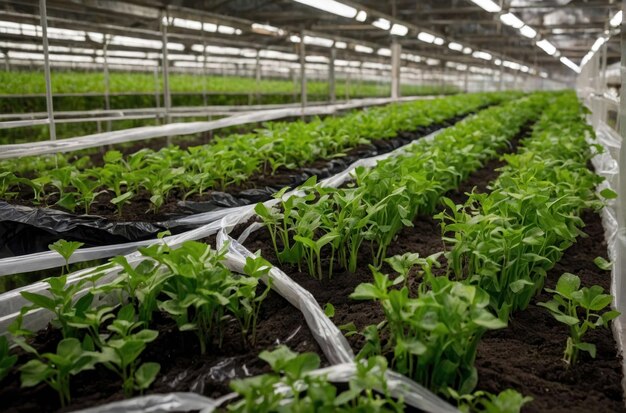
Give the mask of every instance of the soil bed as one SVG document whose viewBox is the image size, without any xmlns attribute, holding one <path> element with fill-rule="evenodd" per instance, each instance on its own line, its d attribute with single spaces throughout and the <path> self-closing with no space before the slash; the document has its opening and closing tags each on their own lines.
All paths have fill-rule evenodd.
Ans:
<svg viewBox="0 0 626 413">
<path fill-rule="evenodd" d="M 581 352 L 579 363 L 567 369 L 562 359 L 568 332 L 567 327 L 555 320 L 544 308 L 537 306 L 537 302 L 546 302 L 551 295 L 542 290 L 526 310 L 516 313 L 506 329 L 487 332 L 479 345 L 476 363 L 479 378 L 478 389 L 497 392 L 511 387 L 535 399 L 522 410 L 528 412 L 568 412 L 572 413 L 607 412 L 626 412 L 623 400 L 621 358 L 617 353 L 617 348 L 611 329 L 590 330 L 585 337 L 585 341 L 597 344 L 597 355 L 595 359 Z M 609 292 L 611 277 L 610 272 L 601 270 L 592 262 L 598 255 L 607 259 L 607 250 L 600 215 L 587 210 L 581 217 L 586 224 L 583 230 L 589 237 L 579 237 L 574 245 L 567 250 L 561 259 L 547 275 L 546 288 L 555 288 L 558 278 L 566 271 L 580 276 L 582 286 L 600 285 Z"/>
<path fill-rule="evenodd" d="M 329 365 L 307 326 L 302 314 L 272 290 L 261 306 L 256 341 L 253 346 L 243 346 L 241 335 L 235 327 L 236 321 L 226 330 L 222 349 L 208 347 L 205 355 L 201 355 L 197 338 L 192 332 L 180 333 L 171 319 L 158 315 L 150 327 L 159 331 L 158 339 L 149 345 L 141 357 L 142 361 L 155 361 L 161 364 L 161 369 L 153 385 L 145 394 L 180 392 L 194 392 L 210 397 L 217 397 L 230 393 L 228 384 L 231 379 L 248 377 L 269 372 L 268 365 L 257 357 L 261 351 L 271 349 L 280 344 L 286 344 L 294 351 L 320 353 L 323 367 Z M 97 406 L 110 402 L 125 399 L 121 387 L 121 379 L 102 366 L 98 366 L 96 370 L 84 372 L 72 378 L 71 385 L 72 403 L 61 411 L 69 411 Z M 19 372 L 14 368 L 2 382 L 0 393 L 3 412 L 49 412 L 61 410 L 56 392 L 43 383 L 33 388 L 20 389 Z M 35 346 L 40 352 L 53 351 L 61 337 L 59 331 L 49 328 L 40 332 L 34 340 Z M 20 357 L 19 364 L 24 363 L 29 356 Z"/>
<path fill-rule="evenodd" d="M 371 140 L 369 144 L 364 144 L 345 151 L 345 156 L 332 159 L 321 159 L 303 167 L 294 169 L 280 168 L 272 175 L 259 174 L 252 176 L 242 184 L 228 186 L 224 191 L 208 191 L 202 195 L 192 195 L 187 198 L 188 203 L 197 205 L 184 206 L 181 202 L 184 193 L 175 190 L 171 192 L 165 203 L 156 214 L 147 212 L 151 208 L 150 195 L 147 191 L 142 191 L 135 195 L 130 204 L 124 206 L 122 215 L 118 214 L 116 207 L 109 201 L 115 196 L 108 192 L 99 195 L 91 206 L 89 215 L 103 217 L 111 221 L 136 221 L 156 223 L 200 212 L 228 207 L 266 201 L 275 192 L 286 186 L 294 187 L 299 185 L 311 176 L 316 174 L 320 180 L 339 172 L 358 159 L 386 153 L 444 127 L 451 126 L 470 114 L 456 117 L 435 125 L 420 128 L 410 132 L 399 132 L 395 138 Z M 16 199 L 9 202 L 16 205 L 35 206 L 32 201 L 32 190 L 25 186 Z M 54 194 L 47 199 L 48 208 L 62 210 L 62 208 L 54 205 L 57 200 Z"/>
<path fill-rule="evenodd" d="M 517 313 L 507 329 L 487 332 L 479 345 L 476 363 L 479 379 L 477 389 L 497 393 L 510 387 L 535 400 L 523 407 L 522 412 L 626 412 L 623 401 L 621 361 L 611 329 L 591 330 L 586 340 L 596 344 L 598 354 L 595 360 L 584 354 L 578 365 L 566 371 L 562 358 L 568 333 L 567 328 L 553 319 L 546 310 L 539 307 L 535 303 L 548 300 L 548 294 L 542 292 L 525 311 Z M 331 280 L 317 280 L 289 265 L 279 265 L 293 279 L 312 293 L 321 306 L 331 302 L 335 308 L 334 323 L 339 326 L 353 322 L 359 331 L 368 325 L 378 323 L 385 318 L 379 305 L 370 302 L 352 301 L 348 297 L 359 283 L 372 281 L 371 274 L 365 263 L 372 261 L 368 253 L 361 253 L 359 259 L 362 264 L 355 274 L 338 274 Z M 610 284 L 610 272 L 598 269 L 592 260 L 598 256 L 608 258 L 599 214 L 587 210 L 581 217 L 585 223 L 584 231 L 589 237 L 580 237 L 548 275 L 545 287 L 554 288 L 558 277 L 566 271 L 580 275 L 583 286 L 600 285 L 608 292 Z M 420 216 L 414 222 L 414 227 L 403 229 L 388 250 L 388 256 L 416 251 L 423 257 L 444 250 L 439 223 L 430 216 Z M 445 195 L 462 204 L 473 187 L 478 192 L 488 192 L 488 184 L 498 176 L 496 169 L 504 165 L 503 161 L 493 160 L 473 174 L 457 189 Z M 245 244 L 251 251 L 260 250 L 266 259 L 278 264 L 267 231 L 262 229 L 250 235 Z M 356 353 L 363 347 L 363 339 L 356 334 L 348 339 Z M 414 287 L 418 282 L 413 279 L 409 281 Z M 383 272 L 390 273 L 390 268 L 382 268 Z M 445 268 L 440 268 L 439 273 L 445 273 Z M 235 239 L 239 229 L 235 228 Z"/>
</svg>

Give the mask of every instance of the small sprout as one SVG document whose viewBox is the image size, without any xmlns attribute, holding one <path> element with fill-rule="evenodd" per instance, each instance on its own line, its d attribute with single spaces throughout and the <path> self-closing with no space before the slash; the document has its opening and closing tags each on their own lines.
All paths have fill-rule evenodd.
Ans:
<svg viewBox="0 0 626 413">
<path fill-rule="evenodd" d="M 334 317 L 335 313 L 335 307 L 330 303 L 326 303 L 326 304 L 324 307 L 324 312 L 327 317 L 332 318 Z"/>
<path fill-rule="evenodd" d="M 600 194 L 603 198 L 608 199 L 616 199 L 618 196 L 618 194 L 614 191 L 608 188 L 606 188 L 601 191 L 600 190 Z"/>
<path fill-rule="evenodd" d="M 10 355 L 10 352 L 7 338 L 4 336 L 0 336 L 0 382 L 6 377 L 13 366 L 17 360 L 17 355 Z"/>
<path fill-rule="evenodd" d="M 61 239 L 52 244 L 48 246 L 50 250 L 55 251 L 60 254 L 65 261 L 66 264 L 65 267 L 68 273 L 69 271 L 69 262 L 70 258 L 77 249 L 84 245 L 84 243 L 73 241 L 68 241 Z"/>
<path fill-rule="evenodd" d="M 596 349 L 595 344 L 583 342 L 583 337 L 588 330 L 608 326 L 608 322 L 621 314 L 617 311 L 611 310 L 599 313 L 612 303 L 612 298 L 611 294 L 604 294 L 602 287 L 595 285 L 589 288 L 585 287 L 580 288 L 580 278 L 573 274 L 565 273 L 558 279 L 556 290 L 545 288 L 547 292 L 554 293 L 550 301 L 537 304 L 546 308 L 556 320 L 568 326 L 571 332 L 567 339 L 564 360 L 568 366 L 576 364 L 580 350 L 587 352 L 595 359 Z M 584 316 L 579 317 L 579 309 L 584 310 Z"/>
<path fill-rule="evenodd" d="M 612 268 L 612 262 L 608 261 L 602 257 L 598 256 L 593 261 L 596 265 L 599 268 L 606 271 L 610 271 Z"/>
</svg>

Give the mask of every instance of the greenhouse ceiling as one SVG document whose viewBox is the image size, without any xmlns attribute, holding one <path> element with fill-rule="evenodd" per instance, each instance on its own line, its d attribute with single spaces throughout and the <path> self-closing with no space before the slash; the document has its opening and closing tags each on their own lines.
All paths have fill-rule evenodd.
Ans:
<svg viewBox="0 0 626 413">
<path fill-rule="evenodd" d="M 490 0 L 390 0 L 335 1 L 331 0 L 179 0 L 175 1 L 141 0 L 122 1 L 110 0 L 47 0 L 49 24 L 53 28 L 83 31 L 87 33 L 84 39 L 51 35 L 51 45 L 81 47 L 87 42 L 97 49 L 102 41 L 101 34 L 117 35 L 117 42 L 111 42 L 109 49 L 153 51 L 162 45 L 162 26 L 167 26 L 169 50 L 173 53 L 202 53 L 202 44 L 243 49 L 264 49 L 285 54 L 286 60 L 297 60 L 298 44 L 304 40 L 307 55 L 327 55 L 330 48 L 336 49 L 338 58 L 384 62 L 389 60 L 391 42 L 399 42 L 402 46 L 404 63 L 465 70 L 469 67 L 498 71 L 502 65 L 509 70 L 564 79 L 571 78 L 594 45 L 612 30 L 611 21 L 619 10 L 619 3 L 612 0 L 506 0 L 494 2 Z M 39 1 L 16 0 L 1 0 L 0 5 L 0 21 L 37 25 Z M 619 42 L 609 42 L 607 57 L 610 62 L 619 57 Z M 24 36 L 4 30 L 2 38 L 24 43 Z M 6 44 L 0 44 L 0 51 L 6 52 Z"/>
</svg>

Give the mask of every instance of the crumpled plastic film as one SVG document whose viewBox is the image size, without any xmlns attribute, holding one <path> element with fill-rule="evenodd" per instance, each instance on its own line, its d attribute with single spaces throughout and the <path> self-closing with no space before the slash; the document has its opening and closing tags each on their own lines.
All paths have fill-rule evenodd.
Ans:
<svg viewBox="0 0 626 413">
<path fill-rule="evenodd" d="M 231 393 L 216 399 L 209 398 L 193 393 L 178 392 L 166 394 L 155 394 L 128 399 L 77 411 L 77 413 L 161 413 L 195 411 L 202 413 L 210 413 L 237 396 Z M 391 395 L 397 398 L 402 397 L 405 403 L 428 413 L 459 413 L 459 410 L 448 404 L 420 385 L 404 376 L 392 371 L 388 370 L 386 375 L 388 388 Z M 352 361 L 335 365 L 313 371 L 307 374 L 313 376 L 326 376 L 329 381 L 337 383 L 346 383 L 356 375 L 356 366 Z M 280 387 L 275 390 L 281 392 L 286 390 Z"/>
<path fill-rule="evenodd" d="M 332 381 L 347 381 L 355 374 L 354 355 L 350 346 L 338 327 L 328 318 L 311 293 L 298 284 L 277 267 L 272 267 L 269 273 L 271 287 L 302 312 L 309 328 L 327 358 L 334 366 L 319 370 L 314 374 L 325 374 Z M 412 406 L 427 412 L 458 412 L 458 410 L 441 399 L 427 389 L 404 376 L 388 370 L 387 375 L 389 387 L 393 396 L 397 397 L 402 396 L 406 402 Z M 243 272 L 246 257 L 255 256 L 243 246 L 227 235 L 223 228 L 217 235 L 217 249 L 222 248 L 228 242 L 228 251 L 226 257 L 226 263 L 232 271 Z"/>
<path fill-rule="evenodd" d="M 388 388 L 392 396 L 397 398 L 402 397 L 407 404 L 426 412 L 449 413 L 459 413 L 459 410 L 445 402 L 427 389 L 405 376 L 388 369 L 386 375 Z M 310 375 L 317 376 L 325 375 L 329 381 L 336 382 L 348 382 L 356 373 L 356 365 L 353 362 L 336 365 L 316 370 L 310 373 Z"/>
<path fill-rule="evenodd" d="M 215 223 L 228 216 L 230 219 L 222 221 L 233 227 L 241 222 L 245 222 L 254 212 L 254 205 L 243 206 L 197 214 L 175 220 L 175 225 L 199 227 L 193 230 L 181 233 L 170 238 L 181 241 L 194 240 L 214 234 L 215 232 L 206 234 L 206 228 L 214 228 Z M 27 272 L 59 267 L 66 263 L 56 252 L 48 251 L 39 253 L 0 259 L 0 276 L 17 273 L 16 268 L 21 272 Z M 360 166 L 367 167 L 373 167 L 378 162 L 389 157 L 401 155 L 406 152 L 407 148 L 423 140 L 432 140 L 446 128 L 443 128 L 385 154 L 355 161 L 343 171 L 321 181 L 320 184 L 327 187 L 338 187 L 348 180 L 355 169 Z M 120 244 L 79 249 L 70 257 L 70 263 L 74 263 L 105 258 L 128 253 L 140 247 L 152 244 L 155 240 L 147 240 Z M 277 203 L 274 198 L 263 203 L 268 207 Z M 298 192 L 292 190 L 285 194 L 285 198 Z M 163 222 L 163 226 L 171 226 L 173 221 Z M 2 307 L 0 301 L 0 312 Z"/>
<path fill-rule="evenodd" d="M 34 253 L 48 250 L 48 244 L 60 238 L 82 242 L 88 245 L 99 245 L 103 243 L 114 245 L 122 242 L 137 241 L 154 238 L 157 234 L 166 229 L 162 225 L 143 222 L 117 222 L 99 217 L 87 215 L 80 216 L 48 208 L 36 208 L 10 204 L 0 200 L 0 257 L 10 257 L 28 253 Z"/>
<path fill-rule="evenodd" d="M 606 200 L 606 206 L 600 211 L 609 258 L 613 263 L 611 270 L 611 293 L 614 297 L 613 308 L 623 312 L 622 293 L 621 279 L 623 275 L 620 268 L 624 268 L 623 261 L 626 257 L 621 257 L 619 251 L 626 251 L 626 234 L 619 230 L 618 217 L 618 200 Z M 604 148 L 604 152 L 593 157 L 591 161 L 597 173 L 606 179 L 595 190 L 599 192 L 606 188 L 610 189 L 619 194 L 619 175 L 620 171 L 619 163 L 622 140 L 620 135 L 600 119 L 595 130 L 597 140 L 589 143 L 599 143 Z M 626 314 L 622 314 L 610 324 L 612 328 L 619 352 L 622 355 L 626 344 Z M 622 360 L 622 370 L 626 372 L 626 364 Z M 622 381 L 622 388 L 626 392 L 626 381 Z M 591 124 L 591 117 L 589 116 L 587 121 Z"/>
<path fill-rule="evenodd" d="M 295 282 L 282 271 L 273 266 L 268 275 L 270 280 L 269 285 L 292 305 L 302 312 L 310 330 L 330 363 L 335 364 L 349 362 L 354 359 L 354 354 L 349 344 L 337 326 L 328 318 L 311 293 Z M 252 253 L 232 238 L 222 229 L 217 236 L 217 250 L 221 249 L 225 244 L 229 243 L 225 263 L 232 271 L 242 273 L 247 257 L 255 257 Z"/>
<path fill-rule="evenodd" d="M 198 411 L 201 413 L 211 413 L 228 399 L 234 396 L 231 394 L 218 399 L 208 398 L 195 393 L 183 392 L 175 392 L 177 393 L 147 395 L 119 401 L 86 409 L 79 410 L 76 412 L 85 413 L 154 413 Z"/>
<path fill-rule="evenodd" d="M 328 115 L 343 111 L 365 106 L 379 105 L 399 101 L 406 101 L 433 98 L 431 97 L 406 97 L 401 99 L 381 98 L 373 98 L 354 100 L 343 104 L 311 106 L 304 108 L 287 108 L 264 110 L 248 113 L 234 115 L 214 121 L 174 123 L 158 126 L 148 126 L 95 134 L 80 137 L 51 141 L 36 142 L 21 144 L 11 144 L 1 145 L 0 159 L 4 159 L 74 151 L 94 147 L 99 147 L 112 144 L 157 138 L 194 134 L 227 127 L 272 120 L 288 117 L 303 116 Z"/>
</svg>

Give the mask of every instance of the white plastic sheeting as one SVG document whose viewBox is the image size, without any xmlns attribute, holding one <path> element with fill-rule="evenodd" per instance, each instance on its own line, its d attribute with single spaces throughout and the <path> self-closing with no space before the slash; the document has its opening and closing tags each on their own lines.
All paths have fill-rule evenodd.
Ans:
<svg viewBox="0 0 626 413">
<path fill-rule="evenodd" d="M 158 394 L 138 397 L 129 399 L 78 411 L 82 413 L 159 413 L 190 411 L 200 411 L 200 413 L 211 413 L 223 404 L 236 396 L 231 393 L 217 399 L 208 398 L 194 393 L 172 393 L 162 395 Z M 449 413 L 459 413 L 459 410 L 444 402 L 422 386 L 404 376 L 392 371 L 388 370 L 386 375 L 388 388 L 391 395 L 395 397 L 402 397 L 406 404 L 419 408 L 426 412 Z M 356 374 L 356 366 L 352 361 L 335 365 L 310 372 L 309 375 L 318 376 L 322 375 L 327 377 L 329 381 L 337 383 L 346 383 Z"/>
<path fill-rule="evenodd" d="M 217 221 L 228 216 L 232 219 L 225 221 L 230 222 L 234 219 L 234 225 L 242 218 L 248 219 L 253 213 L 254 205 L 243 206 L 197 214 L 175 220 L 177 224 L 190 225 L 198 225 L 197 229 L 174 236 L 164 238 L 168 245 L 175 245 L 171 242 L 183 242 L 187 240 L 195 240 L 215 234 L 220 227 Z M 57 253 L 52 251 L 43 252 L 0 259 L 0 276 L 13 274 L 17 272 L 29 272 L 64 266 L 66 261 Z M 140 247 L 149 245 L 155 242 L 154 240 L 140 241 L 113 245 L 79 249 L 71 256 L 69 262 L 74 263 L 107 258 L 118 255 L 128 254 Z M 338 187 L 344 183 L 358 166 L 371 167 L 381 160 L 393 156 L 397 156 L 405 152 L 406 148 L 418 142 L 415 141 L 388 153 L 356 161 L 343 171 L 320 182 L 320 184 L 329 187 Z M 444 129 L 440 129 L 418 140 L 431 140 Z M 278 200 L 271 200 L 264 202 L 268 206 L 275 204 Z M 284 196 L 290 196 L 296 192 L 292 191 Z"/>
<path fill-rule="evenodd" d="M 619 251 L 626 251 L 626 234 L 619 230 L 618 219 L 619 203 L 615 200 L 609 200 L 606 207 L 602 209 L 601 215 L 609 257 L 613 264 L 611 274 L 611 293 L 614 298 L 614 308 L 622 314 L 611 323 L 620 354 L 622 354 L 626 343 L 626 287 L 621 269 L 626 267 L 622 261 L 626 259 Z M 619 182 L 620 168 L 619 163 L 622 139 L 618 133 L 601 120 L 595 126 L 597 140 L 604 148 L 604 153 L 595 156 L 592 160 L 593 165 L 597 173 L 606 179 L 597 189 L 599 191 L 608 188 L 618 193 L 620 198 L 626 196 L 620 189 Z M 626 371 L 626 362 L 622 358 L 623 371 Z M 625 388 L 626 383 L 622 383 Z"/>
<path fill-rule="evenodd" d="M 400 101 L 408 101 L 420 99 L 427 99 L 432 97 L 405 97 L 400 99 L 382 98 L 372 98 L 355 100 L 345 103 L 334 105 L 322 105 L 303 108 L 289 108 L 275 109 L 239 114 L 213 121 L 174 123 L 165 125 L 134 128 L 54 141 L 35 142 L 22 144 L 0 145 L 0 159 L 5 159 L 75 151 L 83 149 L 121 143 L 164 137 L 170 137 L 200 133 L 227 127 L 279 119 L 289 117 L 303 116 L 330 115 L 343 111 L 366 106 L 380 105 Z"/>
</svg>

